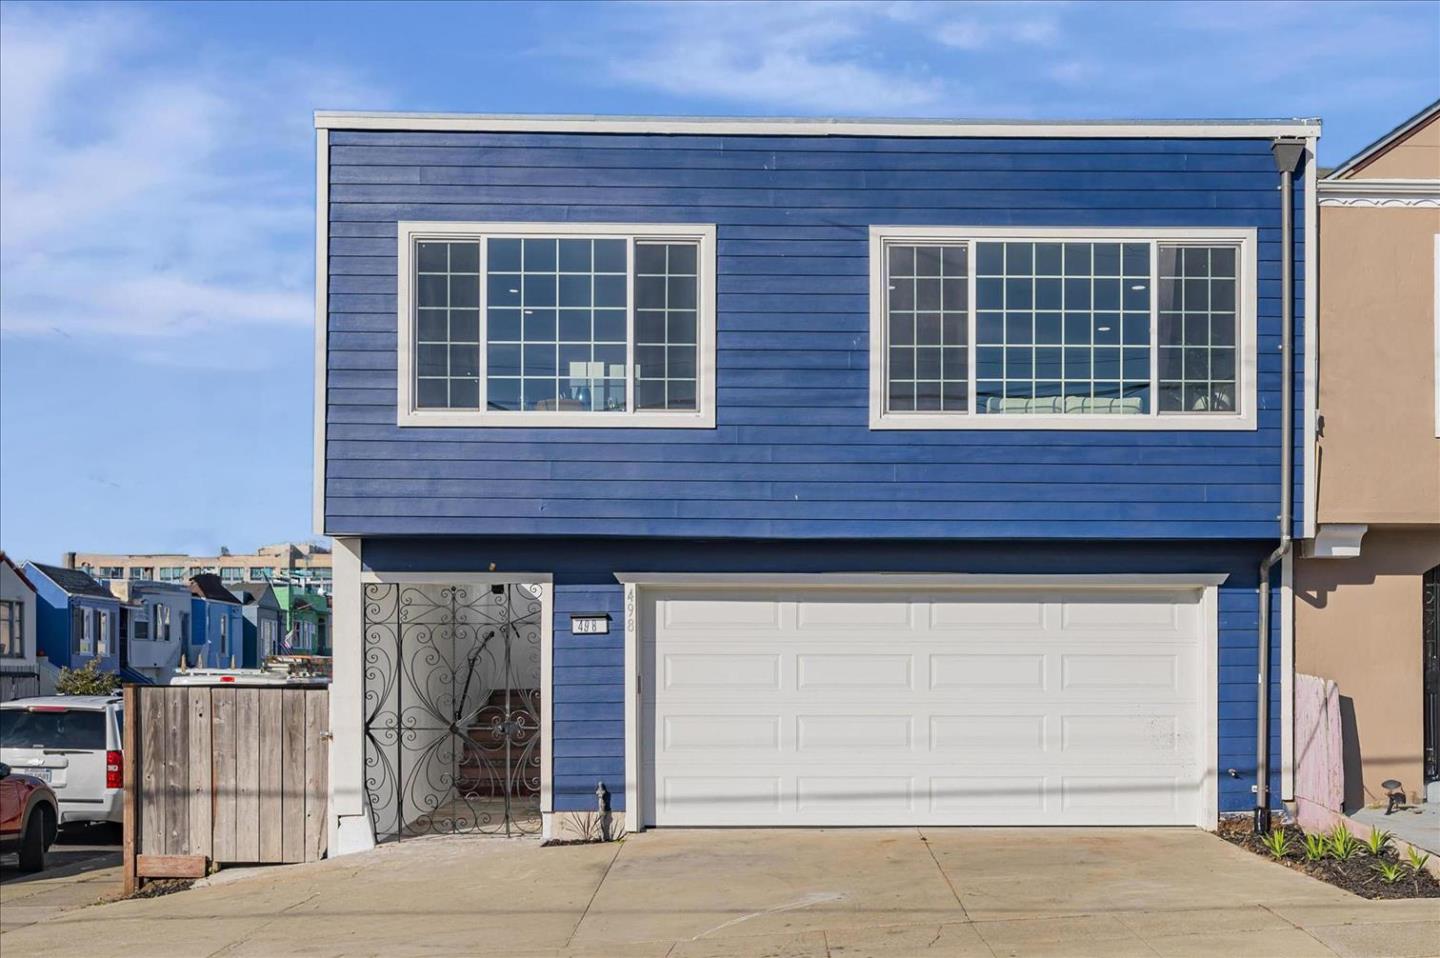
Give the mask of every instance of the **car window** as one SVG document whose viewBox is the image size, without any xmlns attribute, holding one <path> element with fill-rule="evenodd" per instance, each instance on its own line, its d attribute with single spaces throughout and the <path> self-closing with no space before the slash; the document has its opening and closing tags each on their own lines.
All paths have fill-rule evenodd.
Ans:
<svg viewBox="0 0 1440 958">
<path fill-rule="evenodd" d="M 102 750 L 107 749 L 104 712 L 75 710 L 38 712 L 18 709 L 2 709 L 0 713 L 0 747 L 13 748 L 85 749 Z"/>
</svg>

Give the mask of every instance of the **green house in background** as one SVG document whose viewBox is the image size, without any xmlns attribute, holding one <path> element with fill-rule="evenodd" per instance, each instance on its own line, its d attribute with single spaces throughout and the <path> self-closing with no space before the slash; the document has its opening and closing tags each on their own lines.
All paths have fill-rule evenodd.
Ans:
<svg viewBox="0 0 1440 958">
<path fill-rule="evenodd" d="M 273 590 L 282 610 L 288 610 L 284 624 L 285 631 L 280 650 L 280 654 L 291 654 L 330 655 L 330 607 L 327 599 L 323 594 L 287 585 L 273 585 Z"/>
</svg>

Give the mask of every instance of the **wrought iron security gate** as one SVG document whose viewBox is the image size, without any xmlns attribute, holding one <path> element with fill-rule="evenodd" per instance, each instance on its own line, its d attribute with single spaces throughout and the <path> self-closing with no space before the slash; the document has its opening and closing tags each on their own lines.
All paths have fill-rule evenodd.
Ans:
<svg viewBox="0 0 1440 958">
<path fill-rule="evenodd" d="M 540 590 L 538 586 L 370 583 L 364 589 L 363 625 L 366 789 L 376 837 L 381 840 L 437 833 L 477 832 L 510 835 L 536 833 L 540 827 Z"/>
</svg>

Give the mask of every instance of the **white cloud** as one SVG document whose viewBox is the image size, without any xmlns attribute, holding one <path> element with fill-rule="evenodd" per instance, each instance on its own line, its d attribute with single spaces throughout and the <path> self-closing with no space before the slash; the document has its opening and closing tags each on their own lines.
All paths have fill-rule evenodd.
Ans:
<svg viewBox="0 0 1440 958">
<path fill-rule="evenodd" d="M 965 16 L 945 19 L 934 34 L 941 44 L 961 50 L 974 51 L 1020 45 L 1048 47 L 1056 44 L 1060 38 L 1059 24 L 1053 17 L 1026 14 L 1014 15 L 1009 7 L 975 7 Z"/>
<path fill-rule="evenodd" d="M 643 22 L 631 33 L 632 43 L 622 44 L 607 61 L 611 76 L 627 84 L 655 88 L 671 94 L 754 104 L 772 108 L 847 112 L 853 114 L 915 110 L 940 102 L 941 83 L 907 63 L 895 64 L 878 55 L 867 41 L 867 30 L 880 22 L 900 20 L 911 12 L 908 7 L 883 4 L 807 2 L 801 3 L 695 3 L 641 7 Z"/>
<path fill-rule="evenodd" d="M 384 98 L 344 72 L 285 62 L 244 63 L 206 49 L 182 49 L 149 14 L 136 8 L 36 8 L 6 5 L 0 43 L 0 264 L 5 280 L 0 296 L 0 322 L 6 335 L 89 334 L 150 342 L 202 333 L 281 326 L 302 327 L 312 322 L 313 139 L 309 113 L 317 106 L 384 103 Z"/>
</svg>

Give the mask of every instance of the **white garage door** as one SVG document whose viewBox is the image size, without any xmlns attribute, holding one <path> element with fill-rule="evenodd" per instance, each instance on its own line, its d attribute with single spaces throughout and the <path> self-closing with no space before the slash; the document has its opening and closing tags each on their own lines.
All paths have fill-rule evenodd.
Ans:
<svg viewBox="0 0 1440 958">
<path fill-rule="evenodd" d="M 673 590 L 642 595 L 642 764 L 645 822 L 657 825 L 824 825 L 1195 824 L 1202 820 L 1213 685 L 1207 665 L 1200 591 L 909 591 L 830 588 L 805 591 Z"/>
</svg>

